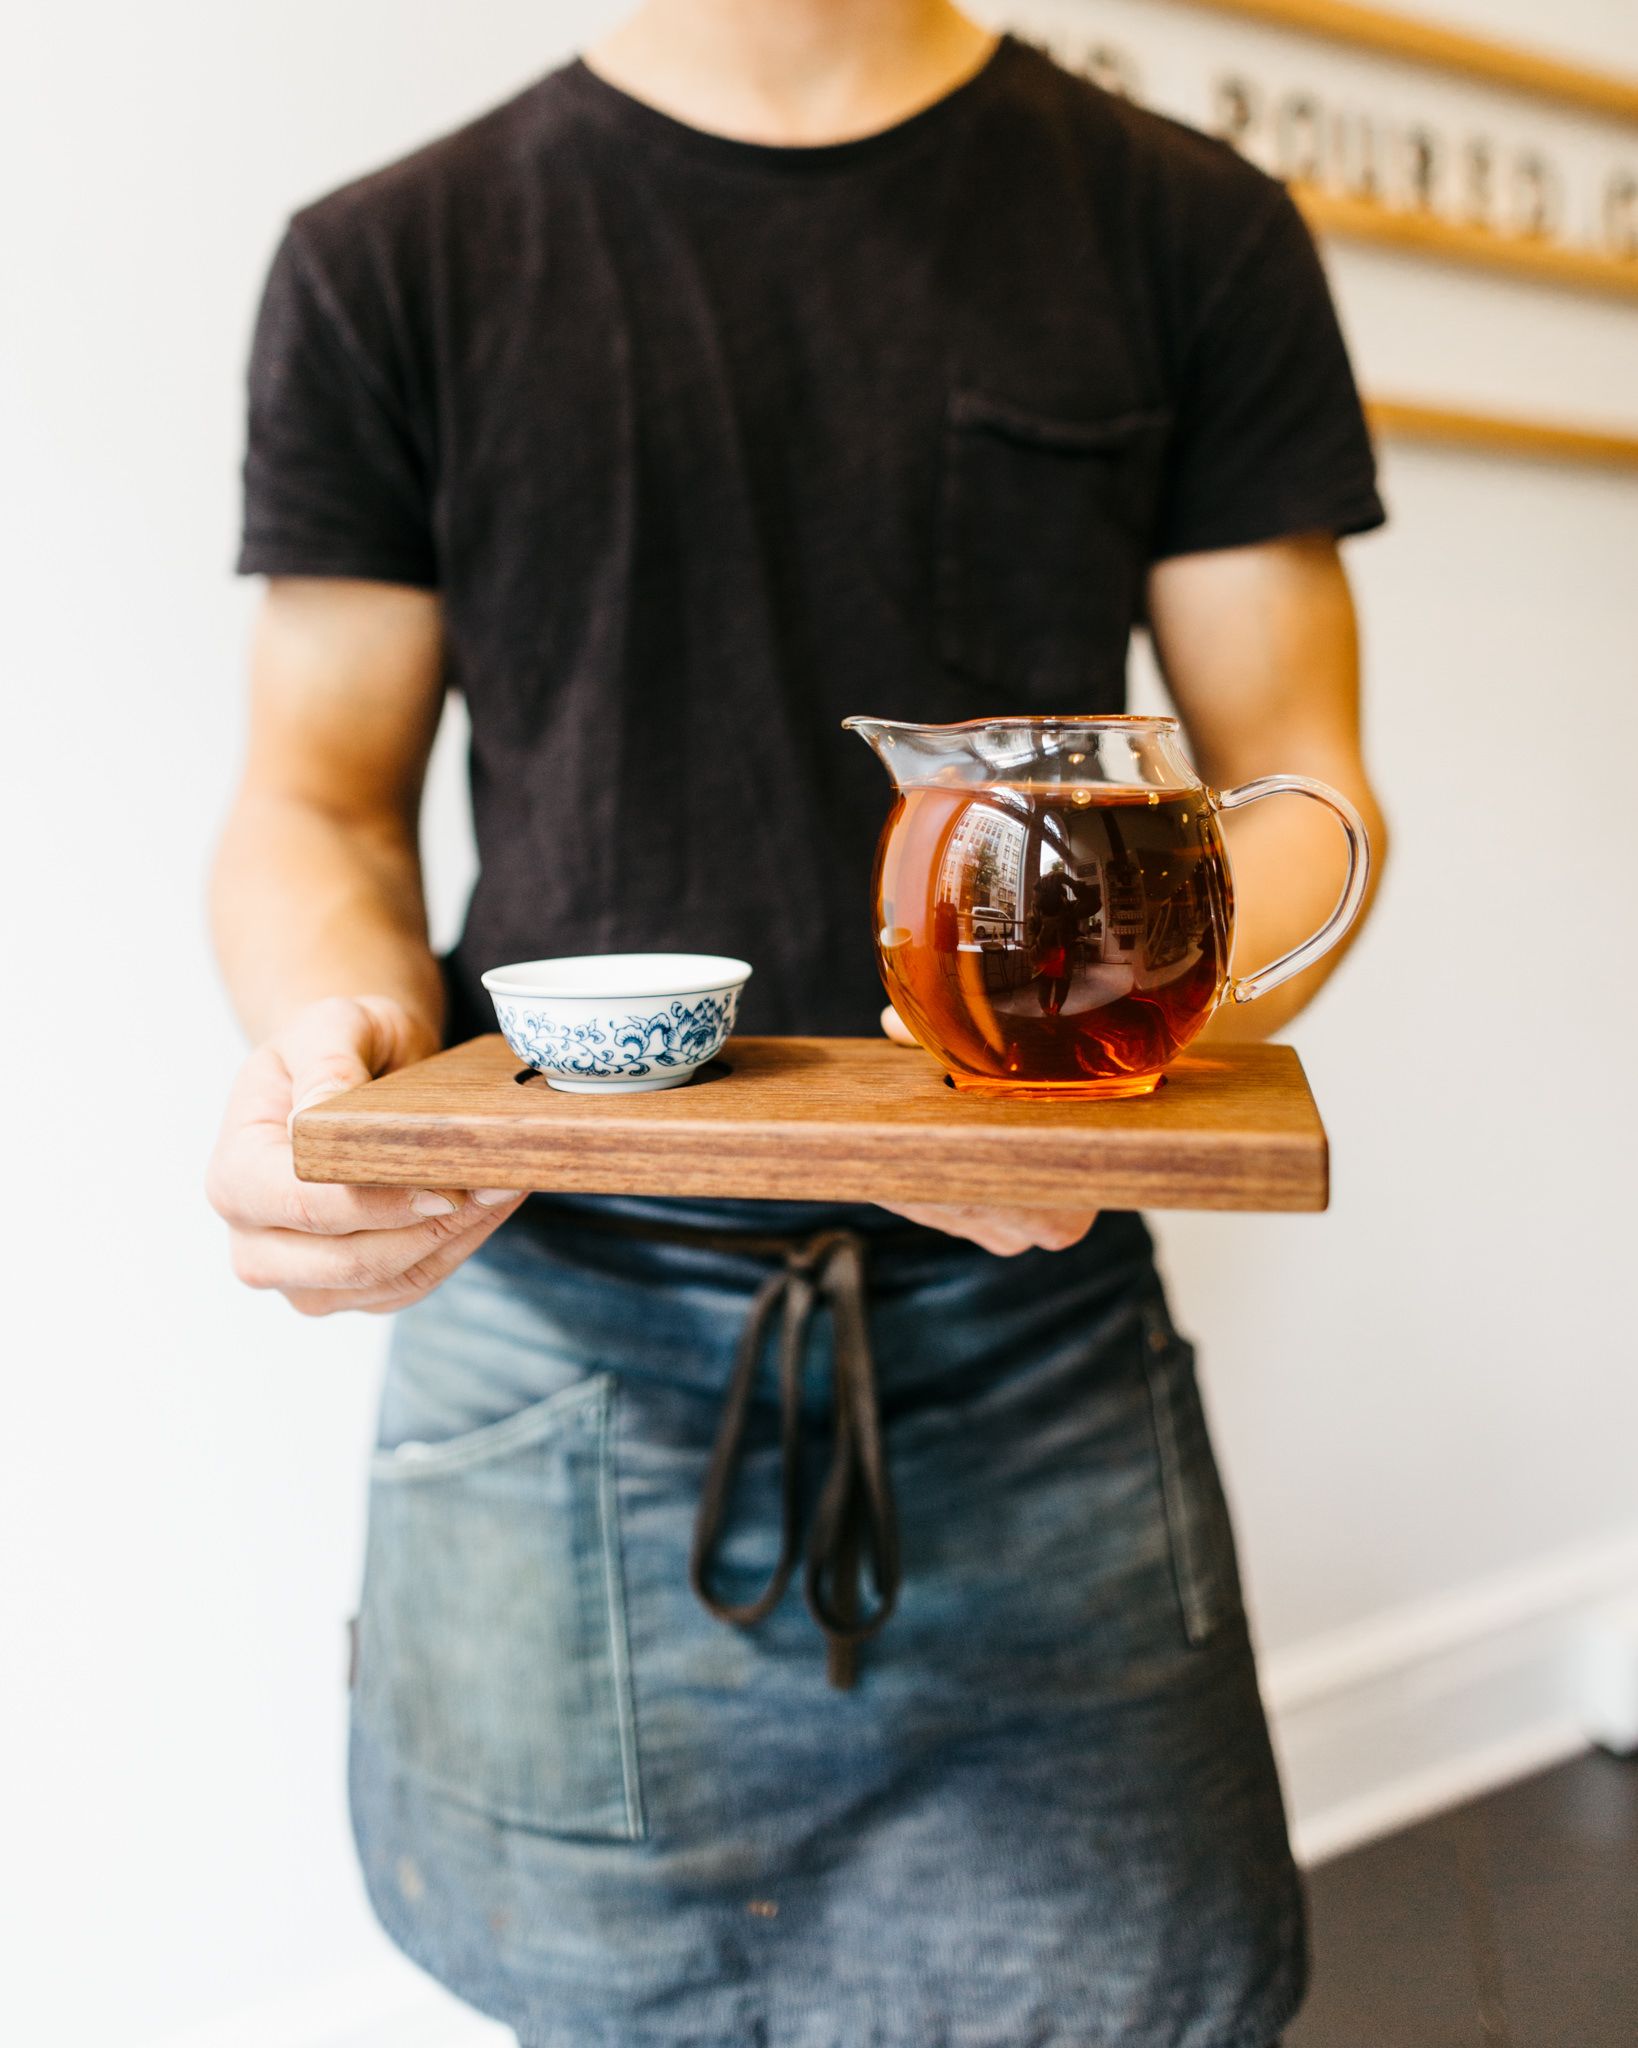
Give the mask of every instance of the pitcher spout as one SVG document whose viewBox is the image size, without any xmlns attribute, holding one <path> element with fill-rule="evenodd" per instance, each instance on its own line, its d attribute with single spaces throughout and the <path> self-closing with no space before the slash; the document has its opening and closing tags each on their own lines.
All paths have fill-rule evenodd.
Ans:
<svg viewBox="0 0 1638 2048">
<path fill-rule="evenodd" d="M 934 751 L 941 752 L 940 736 L 949 729 L 915 724 L 911 722 L 865 716 L 850 716 L 842 721 L 842 729 L 856 733 L 870 746 L 896 786 L 902 786 L 907 778 L 905 771 L 915 766 L 926 768 L 922 757 L 926 749 L 915 743 L 922 739 L 930 741 Z"/>
<path fill-rule="evenodd" d="M 896 722 L 865 716 L 850 716 L 842 721 L 842 729 L 857 733 L 890 768 L 890 763 L 884 750 L 884 737 Z"/>
</svg>

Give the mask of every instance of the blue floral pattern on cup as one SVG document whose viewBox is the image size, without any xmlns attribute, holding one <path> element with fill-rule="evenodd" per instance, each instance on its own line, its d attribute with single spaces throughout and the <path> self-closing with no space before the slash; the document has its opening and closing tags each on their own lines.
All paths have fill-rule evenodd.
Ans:
<svg viewBox="0 0 1638 2048">
<path fill-rule="evenodd" d="M 692 1069 L 717 1055 L 730 1034 L 737 1009 L 738 990 L 719 995 L 707 995 L 688 1001 L 675 999 L 662 1008 L 591 1017 L 575 1024 L 564 1021 L 562 1015 L 522 1000 L 494 999 L 499 1025 L 513 1051 L 536 1070 L 581 1078 L 640 1080 L 657 1069 Z"/>
</svg>

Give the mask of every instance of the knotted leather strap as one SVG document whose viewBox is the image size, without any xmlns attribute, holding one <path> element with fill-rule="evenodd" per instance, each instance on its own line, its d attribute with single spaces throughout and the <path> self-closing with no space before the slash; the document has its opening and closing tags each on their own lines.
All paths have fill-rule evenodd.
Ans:
<svg viewBox="0 0 1638 2048">
<path fill-rule="evenodd" d="M 856 1678 L 856 1643 L 880 1630 L 895 1608 L 901 1576 L 896 1513 L 883 1447 L 867 1308 L 865 1239 L 851 1229 L 826 1229 L 805 1238 L 710 1230 L 593 1212 L 575 1212 L 574 1225 L 655 1241 L 780 1261 L 757 1291 L 740 1334 L 696 1515 L 689 1565 L 690 1584 L 704 1605 L 721 1621 L 751 1627 L 772 1611 L 786 1591 L 802 1543 L 803 1385 L 808 1329 L 821 1301 L 829 1308 L 834 1333 L 832 1457 L 808 1529 L 804 1558 L 804 1600 L 827 1639 L 827 1676 L 832 1686 L 850 1687 Z M 780 1548 L 773 1572 L 754 1600 L 732 1603 L 719 1598 L 710 1585 L 759 1370 L 775 1318 L 778 1322 L 781 1492 Z M 860 1562 L 868 1555 L 875 1605 L 860 1612 Z"/>
</svg>

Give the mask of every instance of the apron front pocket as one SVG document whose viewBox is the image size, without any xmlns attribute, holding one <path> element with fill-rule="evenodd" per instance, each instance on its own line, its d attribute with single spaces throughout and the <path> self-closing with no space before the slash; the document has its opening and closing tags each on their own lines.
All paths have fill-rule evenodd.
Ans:
<svg viewBox="0 0 1638 2048">
<path fill-rule="evenodd" d="M 361 1725 L 399 1764 L 448 1796 L 498 1819 L 547 1831 L 631 1840 L 646 1833 L 639 1788 L 611 1440 L 616 1387 L 613 1375 L 602 1372 L 497 1423 L 436 1444 L 412 1442 L 375 1453 L 371 1466 L 370 1521 L 358 1628 L 354 1710 Z"/>
<path fill-rule="evenodd" d="M 962 388 L 950 395 L 944 429 L 936 592 L 938 652 L 948 666 L 1032 707 L 1066 712 L 1092 709 L 1087 693 L 1120 688 L 1131 629 L 1141 612 L 1149 535 L 1159 494 L 1170 412 L 1157 408 L 1086 421 L 1055 418 Z"/>
</svg>

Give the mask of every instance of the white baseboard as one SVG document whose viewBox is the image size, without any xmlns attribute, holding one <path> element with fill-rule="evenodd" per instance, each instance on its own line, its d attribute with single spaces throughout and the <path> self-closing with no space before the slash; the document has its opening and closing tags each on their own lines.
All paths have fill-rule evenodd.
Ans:
<svg viewBox="0 0 1638 2048">
<path fill-rule="evenodd" d="M 1577 1639 L 1592 1615 L 1638 1590 L 1638 1535 L 1630 1534 L 1565 1553 L 1328 1634 L 1263 1660 L 1263 1690 L 1282 1765 L 1298 1858 L 1310 1865 L 1588 1748 L 1590 1718 Z"/>
<path fill-rule="evenodd" d="M 1576 1635 L 1593 1613 L 1638 1593 L 1638 1532 L 1552 1558 L 1328 1634 L 1263 1659 L 1263 1687 L 1281 1763 L 1299 1860 L 1312 1864 L 1576 1754 L 1589 1746 Z M 511 2048 L 511 2033 L 470 2013 L 405 1961 L 386 1951 L 359 1971 L 171 2040 L 162 2048 Z"/>
</svg>

